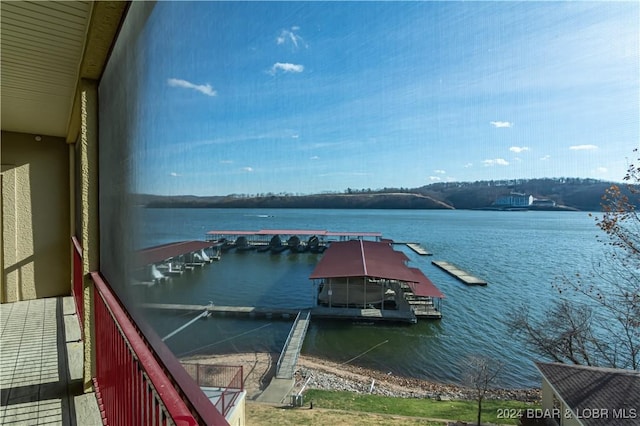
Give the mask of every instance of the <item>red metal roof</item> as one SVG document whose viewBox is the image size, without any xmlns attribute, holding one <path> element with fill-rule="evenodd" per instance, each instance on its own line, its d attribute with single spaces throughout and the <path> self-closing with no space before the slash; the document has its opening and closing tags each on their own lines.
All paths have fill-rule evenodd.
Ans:
<svg viewBox="0 0 640 426">
<path fill-rule="evenodd" d="M 263 229 L 258 231 L 253 231 L 213 230 L 206 232 L 207 235 L 275 235 L 279 234 L 288 235 L 307 235 L 330 236 L 357 237 L 380 237 L 383 235 L 378 232 L 337 232 L 322 230 L 308 230 L 286 229 Z"/>
<path fill-rule="evenodd" d="M 326 251 L 311 275 L 309 279 L 348 277 L 369 277 L 391 279 L 409 282 L 416 280 L 416 276 L 404 263 L 401 256 L 387 243 L 357 240 L 340 242 L 333 242 Z"/>
<path fill-rule="evenodd" d="M 261 235 L 272 235 L 276 234 L 293 235 L 324 235 L 328 232 L 324 230 L 303 230 L 271 229 L 265 229 L 257 232 L 256 234 Z"/>
<path fill-rule="evenodd" d="M 226 230 L 222 231 L 214 231 L 216 230 L 207 232 L 207 235 L 255 235 L 258 233 L 254 231 L 235 231 L 231 230 L 227 231 Z"/>
<path fill-rule="evenodd" d="M 408 256 L 403 252 L 394 250 L 394 252 L 399 259 L 403 262 L 406 262 L 410 260 Z"/>
<path fill-rule="evenodd" d="M 143 249 L 136 253 L 136 260 L 138 265 L 148 265 L 153 263 L 157 263 L 182 255 L 199 251 L 206 248 L 213 247 L 215 244 L 211 242 L 199 241 L 184 241 L 182 242 L 170 243 Z"/>
<path fill-rule="evenodd" d="M 326 234 L 328 236 L 337 236 L 356 237 L 360 236 L 367 237 L 381 237 L 382 235 L 381 233 L 377 232 L 337 232 L 327 231 Z"/>
<path fill-rule="evenodd" d="M 445 296 L 430 280 L 430 279 L 425 276 L 422 271 L 417 268 L 409 268 L 414 274 L 417 280 L 416 282 L 411 282 L 407 284 L 411 287 L 413 293 L 417 296 L 426 296 L 438 298 L 444 298 Z"/>
</svg>

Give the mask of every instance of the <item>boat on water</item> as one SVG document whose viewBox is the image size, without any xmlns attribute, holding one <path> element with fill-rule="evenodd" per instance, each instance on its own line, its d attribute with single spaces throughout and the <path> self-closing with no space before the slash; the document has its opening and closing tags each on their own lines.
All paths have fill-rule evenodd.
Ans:
<svg viewBox="0 0 640 426">
<path fill-rule="evenodd" d="M 326 245 L 321 245 L 319 239 L 315 234 L 308 239 L 307 244 L 308 251 L 312 253 L 322 253 L 326 250 Z"/>
<path fill-rule="evenodd" d="M 296 253 L 301 253 L 306 252 L 309 248 L 307 244 L 302 241 L 301 240 L 297 235 L 292 235 L 287 241 L 287 245 L 291 251 L 291 252 Z"/>
<path fill-rule="evenodd" d="M 222 251 L 227 251 L 236 246 L 235 241 L 232 241 L 225 238 L 223 238 L 219 241 L 222 243 L 221 247 L 220 247 Z"/>
<path fill-rule="evenodd" d="M 281 253 L 286 250 L 289 249 L 289 246 L 284 244 L 283 243 L 279 235 L 274 235 L 271 239 L 268 246 L 271 252 L 271 253 L 276 254 Z"/>
<path fill-rule="evenodd" d="M 236 247 L 236 251 L 241 252 L 249 251 L 257 249 L 256 248 L 256 246 L 250 244 L 246 236 L 241 236 L 237 238 L 235 243 Z"/>
</svg>

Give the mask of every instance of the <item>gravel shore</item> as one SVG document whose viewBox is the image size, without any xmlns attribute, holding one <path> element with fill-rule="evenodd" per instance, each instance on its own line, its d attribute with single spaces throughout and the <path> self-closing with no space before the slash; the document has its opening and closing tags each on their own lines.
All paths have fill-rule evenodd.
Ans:
<svg viewBox="0 0 640 426">
<path fill-rule="evenodd" d="M 474 390 L 460 386 L 439 383 L 413 378 L 404 377 L 352 365 L 338 364 L 322 359 L 301 355 L 296 373 L 296 388 L 300 389 L 305 383 L 307 387 L 319 389 L 348 391 L 358 393 L 369 393 L 386 396 L 410 398 L 457 399 L 471 400 L 475 399 Z M 540 398 L 540 389 L 492 389 L 487 392 L 486 398 L 498 400 L 517 400 L 525 402 L 538 402 Z"/>
<path fill-rule="evenodd" d="M 303 387 L 315 389 L 338 390 L 360 393 L 364 393 L 405 398 L 474 399 L 473 390 L 465 387 L 394 375 L 349 364 L 339 364 L 324 359 L 303 355 L 299 359 L 295 376 L 296 382 L 294 391 L 298 391 Z M 245 389 L 249 400 L 255 400 L 268 385 L 275 372 L 275 366 L 279 354 L 256 352 L 221 355 L 195 356 L 183 359 L 182 361 L 206 364 L 242 365 L 245 379 Z M 514 400 L 526 402 L 540 402 L 540 389 L 492 389 L 487 394 L 487 399 Z"/>
</svg>

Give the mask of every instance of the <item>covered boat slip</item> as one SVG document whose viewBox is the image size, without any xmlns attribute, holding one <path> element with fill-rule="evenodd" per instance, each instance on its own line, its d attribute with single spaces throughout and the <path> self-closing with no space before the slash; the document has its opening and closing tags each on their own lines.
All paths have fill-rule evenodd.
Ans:
<svg viewBox="0 0 640 426">
<path fill-rule="evenodd" d="M 445 297 L 431 281 L 418 269 L 407 266 L 409 259 L 404 252 L 395 251 L 390 241 L 371 241 L 359 239 L 332 242 L 310 275 L 317 293 L 314 306 L 309 307 L 313 317 L 413 322 L 418 318 L 441 319 L 441 300 Z M 180 271 L 210 262 L 213 258 L 211 253 L 220 250 L 221 241 L 186 241 L 153 247 L 137 252 L 136 263 L 140 265 L 138 283 L 148 285 L 165 279 L 172 270 Z M 214 313 L 247 314 L 251 316 L 262 312 L 266 315 L 284 313 L 284 309 L 272 308 L 211 306 L 202 309 Z M 191 310 L 185 306 L 171 305 L 170 309 Z M 294 313 L 287 310 L 287 315 Z"/>
<path fill-rule="evenodd" d="M 402 312 L 409 312 L 413 315 L 429 318 L 441 318 L 440 301 L 444 296 L 419 269 L 407 267 L 408 259 L 405 254 L 394 250 L 389 242 L 376 242 L 359 240 L 332 243 L 310 276 L 318 286 L 318 309 L 325 308 L 335 311 L 342 309 L 349 310 L 378 310 L 382 313 L 394 311 L 403 316 Z"/>
<path fill-rule="evenodd" d="M 334 241 L 343 241 L 355 239 L 378 241 L 382 238 L 382 234 L 377 232 L 335 232 L 324 230 L 308 230 L 286 229 L 264 229 L 256 231 L 218 230 L 211 230 L 206 233 L 206 240 L 215 242 L 224 241 L 234 241 L 241 237 L 245 237 L 250 244 L 257 245 L 267 245 L 274 236 L 279 236 L 285 241 L 289 238 L 295 236 L 310 238 L 316 236 L 322 244 L 327 244 Z"/>
<path fill-rule="evenodd" d="M 219 244 L 206 241 L 184 241 L 180 242 L 170 243 L 139 250 L 136 254 L 135 261 L 136 268 L 134 285 L 151 285 L 163 281 L 172 275 L 178 275 L 195 268 L 219 259 L 220 254 L 219 249 Z"/>
</svg>

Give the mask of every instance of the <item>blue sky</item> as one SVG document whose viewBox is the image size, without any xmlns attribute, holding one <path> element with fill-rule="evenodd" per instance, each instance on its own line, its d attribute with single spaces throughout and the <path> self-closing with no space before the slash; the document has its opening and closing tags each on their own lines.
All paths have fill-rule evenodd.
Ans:
<svg viewBox="0 0 640 426">
<path fill-rule="evenodd" d="M 313 193 L 354 188 L 416 187 L 436 182 L 547 177 L 590 177 L 620 182 L 640 140 L 640 2 L 630 2 L 158 2 L 144 30 L 140 63 L 144 70 L 135 165 L 135 189 L 140 192 L 162 194 L 224 195 L 234 193 Z"/>
</svg>

